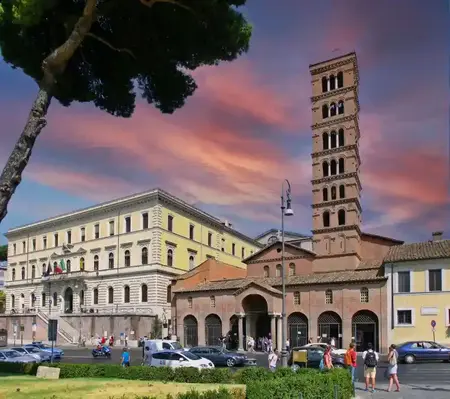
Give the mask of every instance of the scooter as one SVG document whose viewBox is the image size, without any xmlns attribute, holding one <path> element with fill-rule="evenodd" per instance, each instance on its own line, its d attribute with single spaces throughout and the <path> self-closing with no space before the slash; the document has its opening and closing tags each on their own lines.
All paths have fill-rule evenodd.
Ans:
<svg viewBox="0 0 450 399">
<path fill-rule="evenodd" d="M 111 350 L 109 347 L 103 346 L 101 349 L 95 348 L 92 350 L 92 354 L 94 358 L 101 357 L 111 358 Z"/>
</svg>

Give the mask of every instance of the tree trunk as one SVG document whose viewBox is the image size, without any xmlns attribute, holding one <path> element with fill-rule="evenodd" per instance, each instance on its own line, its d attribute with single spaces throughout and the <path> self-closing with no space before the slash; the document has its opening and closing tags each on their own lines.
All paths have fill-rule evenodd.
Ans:
<svg viewBox="0 0 450 399">
<path fill-rule="evenodd" d="M 50 54 L 42 63 L 43 75 L 39 91 L 29 114 L 28 120 L 0 176 L 0 223 L 6 217 L 7 211 L 7 206 L 11 198 L 21 181 L 23 172 L 29 160 L 36 140 L 41 131 L 46 125 L 46 115 L 52 99 L 52 91 L 59 75 L 65 71 L 67 64 L 78 48 L 83 41 L 86 35 L 90 30 L 95 18 L 95 12 L 97 0 L 87 0 L 82 14 L 67 40 Z"/>
</svg>

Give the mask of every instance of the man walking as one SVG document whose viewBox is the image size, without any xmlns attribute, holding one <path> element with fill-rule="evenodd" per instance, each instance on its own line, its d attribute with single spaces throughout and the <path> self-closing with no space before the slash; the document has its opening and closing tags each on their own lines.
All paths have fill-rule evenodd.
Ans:
<svg viewBox="0 0 450 399">
<path fill-rule="evenodd" d="M 368 343 L 366 351 L 362 355 L 364 363 L 365 390 L 365 391 L 369 391 L 369 381 L 372 388 L 372 392 L 375 392 L 376 369 L 379 359 L 379 354 L 374 351 L 372 343 Z"/>
</svg>

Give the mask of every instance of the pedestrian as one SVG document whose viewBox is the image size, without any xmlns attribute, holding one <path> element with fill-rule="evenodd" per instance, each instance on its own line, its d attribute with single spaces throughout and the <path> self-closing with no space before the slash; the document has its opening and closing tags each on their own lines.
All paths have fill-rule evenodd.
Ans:
<svg viewBox="0 0 450 399">
<path fill-rule="evenodd" d="M 323 356 L 323 364 L 325 369 L 332 369 L 333 367 L 332 359 L 331 354 L 331 347 L 329 344 L 326 348 L 326 349 Z"/>
<path fill-rule="evenodd" d="M 127 348 L 123 348 L 122 353 L 121 359 L 121 363 L 122 367 L 130 367 L 130 355 Z"/>
<path fill-rule="evenodd" d="M 277 351 L 271 351 L 269 354 L 268 358 L 269 364 L 269 368 L 273 373 L 276 369 L 278 360 L 278 355 Z"/>
<path fill-rule="evenodd" d="M 330 341 L 330 343 L 331 347 L 335 348 L 336 346 L 335 338 L 333 336 Z"/>
<path fill-rule="evenodd" d="M 388 366 L 388 373 L 389 381 L 388 392 L 390 392 L 392 388 L 393 383 L 395 383 L 396 387 L 397 388 L 395 392 L 399 392 L 400 391 L 400 387 L 397 372 L 398 365 L 397 367 L 398 359 L 398 353 L 394 344 L 392 344 L 389 348 L 388 361 L 389 365 Z"/>
<path fill-rule="evenodd" d="M 365 391 L 369 391 L 369 381 L 372 387 L 372 392 L 375 392 L 376 369 L 379 359 L 379 355 L 373 349 L 372 343 L 368 343 L 366 351 L 362 355 L 364 362 L 364 367 L 365 387 Z"/>
<path fill-rule="evenodd" d="M 354 342 L 351 342 L 347 351 L 344 358 L 344 362 L 346 366 L 350 371 L 352 380 L 352 384 L 354 384 L 355 375 L 355 371 L 357 366 L 357 356 Z"/>
<path fill-rule="evenodd" d="M 290 350 L 290 341 L 288 338 L 286 341 L 286 351 L 289 352 Z"/>
</svg>

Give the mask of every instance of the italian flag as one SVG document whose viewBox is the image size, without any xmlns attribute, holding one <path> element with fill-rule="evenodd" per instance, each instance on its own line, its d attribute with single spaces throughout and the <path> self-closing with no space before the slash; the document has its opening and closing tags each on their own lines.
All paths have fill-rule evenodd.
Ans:
<svg viewBox="0 0 450 399">
<path fill-rule="evenodd" d="M 60 264 L 56 266 L 54 271 L 56 274 L 60 274 L 64 272 L 65 270 L 66 272 L 66 269 L 65 264 L 63 259 L 61 259 Z"/>
</svg>

